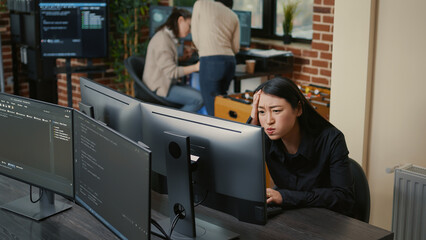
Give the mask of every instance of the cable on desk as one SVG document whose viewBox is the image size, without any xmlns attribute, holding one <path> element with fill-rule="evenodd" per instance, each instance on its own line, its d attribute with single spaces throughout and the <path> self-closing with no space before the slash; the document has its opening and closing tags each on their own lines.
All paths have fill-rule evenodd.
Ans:
<svg viewBox="0 0 426 240">
<path fill-rule="evenodd" d="M 163 239 L 169 240 L 169 238 L 167 238 L 164 236 L 158 233 L 151 231 L 151 234 L 160 238 Z"/>
<path fill-rule="evenodd" d="M 206 193 L 203 198 L 202 200 L 197 203 L 194 203 L 194 207 L 196 207 L 201 204 L 206 200 L 208 195 L 208 191 L 206 191 Z"/>
<path fill-rule="evenodd" d="M 151 231 L 152 234 L 163 239 L 169 240 L 171 239 L 167 234 L 165 231 L 157 221 L 151 218 L 151 224 L 155 226 L 163 235 L 159 234 L 155 232 Z"/>
</svg>

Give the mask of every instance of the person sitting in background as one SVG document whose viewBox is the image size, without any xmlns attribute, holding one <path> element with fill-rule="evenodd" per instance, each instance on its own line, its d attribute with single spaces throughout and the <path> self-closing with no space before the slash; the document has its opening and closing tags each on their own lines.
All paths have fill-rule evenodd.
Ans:
<svg viewBox="0 0 426 240">
<path fill-rule="evenodd" d="M 208 0 L 197 0 L 194 4 L 193 8 L 192 27 L 192 39 L 194 44 L 198 50 L 198 54 L 200 58 L 200 88 L 207 111 L 209 115 L 214 115 L 214 101 L 216 96 L 226 94 L 230 84 L 235 74 L 236 63 L 235 54 L 239 51 L 240 45 L 240 28 L 238 16 L 231 10 L 233 5 L 233 0 L 218 0 L 214 1 Z"/>
<path fill-rule="evenodd" d="M 142 77 L 145 84 L 154 92 L 159 96 L 163 97 L 172 102 L 183 105 L 182 110 L 192 112 L 197 112 L 203 105 L 203 101 L 200 91 L 185 85 L 178 85 L 178 78 L 194 72 L 199 71 L 199 61 L 195 64 L 183 67 L 178 65 L 178 57 L 177 48 L 178 38 L 184 38 L 190 33 L 191 23 L 191 13 L 184 9 L 174 8 L 171 14 L 164 24 L 160 26 L 155 34 L 149 42 L 146 57 L 144 72 Z"/>
<path fill-rule="evenodd" d="M 266 189 L 267 203 L 280 206 L 284 208 L 317 207 L 323 207 L 352 217 L 354 201 L 353 184 L 348 159 L 348 151 L 343 133 L 316 112 L 292 80 L 281 78 L 274 78 L 259 85 L 254 94 L 251 116 L 248 122 L 255 125 L 259 125 L 263 127 L 266 135 L 265 144 L 266 162 L 275 187 Z"/>
</svg>

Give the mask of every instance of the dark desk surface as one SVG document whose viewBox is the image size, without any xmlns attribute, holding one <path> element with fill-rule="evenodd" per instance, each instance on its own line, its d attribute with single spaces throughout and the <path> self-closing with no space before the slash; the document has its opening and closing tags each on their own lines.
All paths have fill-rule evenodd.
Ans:
<svg viewBox="0 0 426 240">
<path fill-rule="evenodd" d="M 33 239 L 77 240 L 84 239 L 90 240 L 95 239 L 118 239 L 117 237 L 83 208 L 74 203 L 72 208 L 41 221 L 35 221 L 0 208 L 0 239 L 22 240 Z M 19 182 L 1 175 L 0 176 L 0 204 L 15 200 L 29 194 L 29 185 Z M 62 197 L 55 195 L 56 199 Z"/>
<path fill-rule="evenodd" d="M 264 226 L 241 222 L 231 216 L 199 205 L 196 209 L 196 217 L 240 234 L 240 239 L 313 239 L 317 240 L 324 239 L 330 240 L 335 239 L 393 239 L 393 233 L 354 219 L 346 217 L 328 210 L 315 208 L 292 210 L 286 211 L 272 219 Z M 71 209 L 53 216 L 39 222 L 11 213 L 5 210 L 0 210 L 0 239 L 73 239 L 118 239 L 113 233 L 80 206 L 74 204 Z M 29 186 L 6 177 L 0 175 L 0 204 L 11 201 L 28 194 Z M 152 211 L 152 217 L 158 221 L 167 217 L 161 213 L 166 209 L 167 198 L 154 192 L 152 196 L 152 207 L 159 211 Z M 151 239 L 159 239 L 153 235 Z"/>
</svg>

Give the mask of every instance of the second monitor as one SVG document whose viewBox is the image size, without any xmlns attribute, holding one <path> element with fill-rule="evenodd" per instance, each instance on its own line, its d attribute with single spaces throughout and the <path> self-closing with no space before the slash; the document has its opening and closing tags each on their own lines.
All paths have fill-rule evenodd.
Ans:
<svg viewBox="0 0 426 240">
<path fill-rule="evenodd" d="M 150 166 L 151 155 L 150 151 L 101 123 L 75 110 L 74 115 L 74 154 L 75 184 L 75 200 L 118 236 L 123 239 L 150 239 L 150 175 L 151 171 Z"/>
<path fill-rule="evenodd" d="M 232 215 L 242 221 L 260 224 L 266 224 L 266 204 L 264 150 L 264 136 L 262 127 L 249 125 L 204 115 L 200 115 L 152 104 L 137 102 L 138 109 L 135 109 L 135 100 L 107 87 L 87 79 L 81 78 L 82 101 L 94 108 L 95 119 L 104 121 L 110 126 L 125 135 L 135 140 L 140 141 L 149 146 L 152 153 L 152 175 L 159 175 L 167 176 L 166 165 L 166 153 L 167 139 L 164 132 L 190 137 L 190 154 L 200 157 L 196 164 L 196 169 L 193 173 L 194 185 L 194 198 L 196 202 L 201 202 L 207 206 Z M 108 116 L 114 113 L 118 115 L 113 122 L 103 116 Z"/>
<path fill-rule="evenodd" d="M 259 224 L 266 224 L 266 202 L 265 179 L 264 150 L 264 135 L 261 127 L 230 121 L 209 116 L 201 115 L 141 102 L 142 116 L 142 141 L 149 146 L 152 153 L 152 170 L 167 177 L 166 152 L 168 140 L 164 132 L 190 137 L 190 154 L 199 159 L 193 163 L 195 169 L 193 173 L 194 201 L 201 202 L 205 205 L 232 215 L 242 221 Z"/>
<path fill-rule="evenodd" d="M 38 5 L 40 17 L 40 49 L 42 57 L 51 57 L 55 58 L 59 57 L 68 58 L 99 58 L 108 56 L 108 0 L 95 0 L 91 1 L 81 0 L 68 1 L 48 0 L 40 0 Z"/>
<path fill-rule="evenodd" d="M 172 11 L 173 7 L 167 6 L 151 6 L 149 14 L 149 36 L 152 37 L 156 32 L 158 27 L 162 25 L 168 18 Z M 251 12 L 245 11 L 233 10 L 237 15 L 239 19 L 240 25 L 240 46 L 245 47 L 249 47 L 251 42 Z M 190 33 L 184 40 L 188 41 L 192 41 Z M 183 8 L 188 10 L 192 12 L 192 7 L 177 7 L 179 8 Z"/>
</svg>

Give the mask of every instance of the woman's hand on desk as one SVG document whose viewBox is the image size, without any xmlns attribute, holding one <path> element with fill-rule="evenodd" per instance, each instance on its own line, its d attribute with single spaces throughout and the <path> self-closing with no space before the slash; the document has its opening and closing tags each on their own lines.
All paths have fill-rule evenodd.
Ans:
<svg viewBox="0 0 426 240">
<path fill-rule="evenodd" d="M 277 191 L 271 188 L 267 188 L 266 190 L 267 202 L 265 203 L 270 204 L 274 204 L 281 205 L 283 201 L 281 194 Z"/>
</svg>

